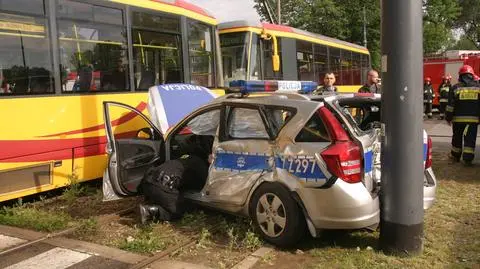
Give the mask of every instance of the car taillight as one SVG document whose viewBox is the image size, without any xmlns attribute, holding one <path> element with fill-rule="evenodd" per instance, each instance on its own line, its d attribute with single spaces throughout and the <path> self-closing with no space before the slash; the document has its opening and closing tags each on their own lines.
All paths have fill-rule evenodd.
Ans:
<svg viewBox="0 0 480 269">
<path fill-rule="evenodd" d="M 425 164 L 425 169 L 430 168 L 432 165 L 432 141 L 430 136 L 428 136 L 427 149 L 427 154 Z"/>
<path fill-rule="evenodd" d="M 362 158 L 363 156 L 361 148 L 351 140 L 347 133 L 344 129 L 341 124 L 329 110 L 325 107 L 321 107 L 319 110 L 319 114 L 326 126 L 333 143 L 320 154 L 325 162 L 329 171 L 335 176 L 343 180 L 348 183 L 357 183 L 362 181 Z"/>
<path fill-rule="evenodd" d="M 333 144 L 320 154 L 324 160 L 326 164 L 329 171 L 335 176 L 343 180 L 348 183 L 356 183 L 361 182 L 362 178 L 362 171 L 361 164 L 362 156 L 360 147 L 351 141 L 346 142 L 337 142 Z"/>
</svg>

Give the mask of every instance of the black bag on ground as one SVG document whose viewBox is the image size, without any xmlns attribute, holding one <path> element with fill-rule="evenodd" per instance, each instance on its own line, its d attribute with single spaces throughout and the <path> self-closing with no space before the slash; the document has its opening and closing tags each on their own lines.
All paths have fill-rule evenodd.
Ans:
<svg viewBox="0 0 480 269">
<path fill-rule="evenodd" d="M 201 158 L 194 156 L 188 155 L 179 159 L 168 161 L 159 166 L 148 169 L 143 178 L 140 188 L 144 195 L 146 203 L 157 205 L 171 214 L 168 220 L 180 217 L 185 210 L 185 202 L 181 191 L 188 189 L 193 189 L 200 190 L 204 184 L 208 174 L 208 166 Z"/>
</svg>

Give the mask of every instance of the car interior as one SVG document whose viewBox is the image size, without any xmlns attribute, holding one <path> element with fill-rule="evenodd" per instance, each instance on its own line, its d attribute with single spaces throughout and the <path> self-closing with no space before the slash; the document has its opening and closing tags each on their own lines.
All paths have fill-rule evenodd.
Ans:
<svg viewBox="0 0 480 269">
<path fill-rule="evenodd" d="M 170 157 L 172 160 L 180 158 L 183 156 L 188 155 L 197 157 L 204 161 L 203 164 L 208 168 L 209 164 L 209 158 L 212 153 L 213 145 L 219 122 L 219 109 L 215 109 L 195 117 L 179 128 L 170 138 Z M 183 191 L 200 191 L 206 183 L 207 177 L 203 178 L 195 178 L 194 180 L 190 179 L 186 181 L 183 187 Z"/>
<path fill-rule="evenodd" d="M 381 119 L 380 105 L 380 101 L 360 99 L 362 100 L 352 99 L 350 100 L 341 100 L 337 103 L 341 106 L 343 112 L 347 115 L 347 117 L 351 122 L 356 124 L 362 131 L 367 131 L 374 128 L 379 128 Z"/>
</svg>

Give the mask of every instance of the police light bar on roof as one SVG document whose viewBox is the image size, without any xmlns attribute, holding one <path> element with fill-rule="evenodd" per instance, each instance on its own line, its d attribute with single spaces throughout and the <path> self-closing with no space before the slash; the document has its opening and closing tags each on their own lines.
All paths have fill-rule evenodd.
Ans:
<svg viewBox="0 0 480 269">
<path fill-rule="evenodd" d="M 230 91 L 245 94 L 259 92 L 271 92 L 275 91 L 280 92 L 295 92 L 307 94 L 313 91 L 317 88 L 318 84 L 316 82 L 308 81 L 292 81 L 278 80 L 280 81 L 272 80 L 235 80 L 230 82 Z"/>
</svg>

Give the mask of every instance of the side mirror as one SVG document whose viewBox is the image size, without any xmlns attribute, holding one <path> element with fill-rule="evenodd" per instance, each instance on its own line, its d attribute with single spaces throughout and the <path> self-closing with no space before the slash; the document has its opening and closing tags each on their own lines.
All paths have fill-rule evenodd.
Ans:
<svg viewBox="0 0 480 269">
<path fill-rule="evenodd" d="M 155 132 L 153 128 L 146 127 L 137 131 L 136 138 L 152 140 L 154 140 L 155 136 Z"/>
</svg>

